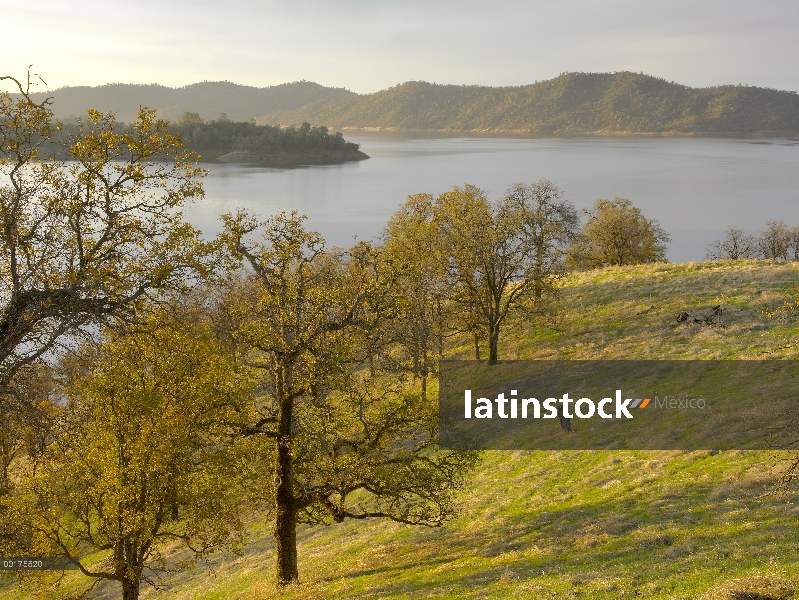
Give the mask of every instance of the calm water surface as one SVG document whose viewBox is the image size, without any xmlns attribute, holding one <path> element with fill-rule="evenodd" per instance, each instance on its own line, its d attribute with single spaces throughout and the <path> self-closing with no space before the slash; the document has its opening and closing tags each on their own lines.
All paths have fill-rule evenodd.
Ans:
<svg viewBox="0 0 799 600">
<path fill-rule="evenodd" d="M 239 165 L 210 165 L 211 172 L 204 182 L 207 198 L 185 209 L 187 218 L 209 235 L 219 231 L 218 215 L 243 206 L 266 217 L 277 211 L 294 209 L 308 215 L 308 226 L 323 233 L 330 245 L 349 245 L 355 236 L 368 239 L 380 232 L 388 218 L 409 195 L 424 192 L 437 194 L 467 182 L 487 190 L 490 198 L 499 198 L 510 184 L 519 181 L 553 180 L 579 208 L 588 207 L 598 198 L 628 197 L 648 217 L 657 219 L 672 238 L 667 255 L 672 262 L 703 260 L 708 243 L 721 236 L 728 225 L 737 225 L 755 234 L 769 220 L 783 220 L 792 226 L 799 225 L 799 140 L 667 139 L 536 139 L 481 137 L 410 136 L 399 134 L 347 133 L 346 139 L 358 142 L 371 159 L 343 165 L 289 169 L 269 169 Z"/>
</svg>

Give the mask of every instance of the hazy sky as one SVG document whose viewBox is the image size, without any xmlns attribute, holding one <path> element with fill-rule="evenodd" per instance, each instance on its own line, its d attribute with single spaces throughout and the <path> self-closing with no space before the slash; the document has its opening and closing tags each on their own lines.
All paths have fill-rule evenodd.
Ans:
<svg viewBox="0 0 799 600">
<path fill-rule="evenodd" d="M 40 0 L 28 3 L 0 0 L 1 29 L 4 46 L 1 73 L 22 76 L 31 62 L 51 89 L 67 85 L 97 85 L 111 82 L 150 83 L 178 86 L 204 80 L 226 80 L 260 87 L 304 79 L 365 94 L 409 80 L 462 84 L 517 85 L 551 78 L 565 71 L 640 71 L 695 87 L 741 83 L 799 91 L 799 1 L 791 0 L 748 2 L 732 0 L 658 2 L 635 0 L 478 1 L 470 0 L 135 0 Z"/>
</svg>

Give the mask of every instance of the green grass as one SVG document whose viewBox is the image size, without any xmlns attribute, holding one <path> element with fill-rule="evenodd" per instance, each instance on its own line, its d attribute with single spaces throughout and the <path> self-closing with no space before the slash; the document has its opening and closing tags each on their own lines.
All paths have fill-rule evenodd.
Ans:
<svg viewBox="0 0 799 600">
<path fill-rule="evenodd" d="M 536 318 L 524 315 L 511 322 L 503 334 L 499 358 L 540 359 L 755 359 L 799 357 L 799 324 L 781 319 L 766 319 L 761 312 L 781 306 L 799 282 L 799 264 L 751 260 L 700 263 L 660 264 L 610 268 L 571 275 L 555 298 L 548 302 L 553 316 Z M 723 306 L 725 328 L 680 324 L 675 317 L 684 311 L 701 316 L 717 305 Z M 472 358 L 473 349 L 465 338 L 452 358 Z"/>
<path fill-rule="evenodd" d="M 469 487 L 459 496 L 461 516 L 439 529 L 412 527 L 384 521 L 353 522 L 327 527 L 301 527 L 299 534 L 301 584 L 281 591 L 273 586 L 273 547 L 268 521 L 255 518 L 250 526 L 250 541 L 241 556 L 216 555 L 210 563 L 165 579 L 166 590 L 143 589 L 143 598 L 195 599 L 252 598 L 654 598 L 799 598 L 799 490 L 771 494 L 779 470 L 778 455 L 769 452 L 589 451 L 487 452 Z M 761 311 L 781 305 L 799 282 L 799 264 L 737 261 L 614 268 L 572 275 L 551 305 L 559 310 L 554 316 L 526 316 L 509 325 L 501 338 L 500 358 L 699 358 L 706 359 L 761 358 L 796 359 L 799 355 L 799 324 L 788 319 L 765 319 Z M 725 307 L 725 328 L 678 323 L 675 316 L 682 311 L 699 313 L 719 303 Z M 32 592 L 6 580 L 0 584 L 0 599 L 27 599 Z M 469 339 L 456 340 L 452 358 L 472 358 Z M 69 573 L 62 591 L 85 585 L 83 578 Z M 102 598 L 119 597 L 116 586 L 98 588 Z M 45 590 L 44 598 L 60 597 Z"/>
</svg>

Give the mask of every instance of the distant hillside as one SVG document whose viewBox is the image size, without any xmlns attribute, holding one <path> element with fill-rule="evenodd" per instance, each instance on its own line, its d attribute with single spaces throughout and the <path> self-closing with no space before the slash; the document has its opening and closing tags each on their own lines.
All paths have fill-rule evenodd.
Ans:
<svg viewBox="0 0 799 600">
<path fill-rule="evenodd" d="M 436 85 L 423 82 L 408 82 L 370 95 L 356 95 L 318 102 L 294 109 L 275 111 L 259 117 L 257 122 L 285 125 L 307 121 L 335 128 L 458 131 L 521 132 L 548 135 L 627 134 L 785 135 L 799 133 L 799 95 L 793 92 L 743 86 L 725 86 L 697 89 L 641 74 L 622 72 L 611 74 L 570 73 L 528 86 L 498 88 L 475 86 Z"/>
<path fill-rule="evenodd" d="M 203 119 L 217 119 L 222 112 L 232 121 L 246 121 L 267 113 L 284 110 L 291 110 L 309 103 L 339 99 L 355 94 L 342 88 L 328 88 L 312 82 L 303 81 L 262 88 L 251 87 L 227 82 L 205 82 L 193 84 L 180 88 L 171 88 L 156 84 L 144 85 L 118 83 L 95 87 L 65 87 L 57 90 L 33 94 L 34 99 L 40 101 L 47 97 L 53 97 L 54 101 L 52 107 L 55 115 L 60 118 L 85 115 L 87 109 L 94 108 L 103 111 L 114 111 L 120 121 L 129 122 L 135 118 L 140 104 L 158 110 L 160 116 L 174 121 L 186 112 L 198 113 Z"/>
</svg>

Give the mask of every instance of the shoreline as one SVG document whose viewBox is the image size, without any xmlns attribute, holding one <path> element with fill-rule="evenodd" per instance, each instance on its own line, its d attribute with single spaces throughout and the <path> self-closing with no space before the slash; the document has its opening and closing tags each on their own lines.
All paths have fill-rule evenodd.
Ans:
<svg viewBox="0 0 799 600">
<path fill-rule="evenodd" d="M 472 136 L 501 137 L 539 139 L 555 139 L 564 138 L 568 139 L 591 138 L 690 138 L 749 139 L 789 139 L 799 141 L 799 132 L 762 131 L 758 132 L 603 132 L 599 131 L 587 132 L 560 132 L 546 133 L 523 130 L 496 130 L 476 129 L 466 130 L 444 129 L 401 128 L 387 127 L 347 127 L 335 128 L 331 127 L 331 131 L 383 134 L 381 133 L 445 135 L 456 137 L 461 137 L 466 134 Z"/>
</svg>

